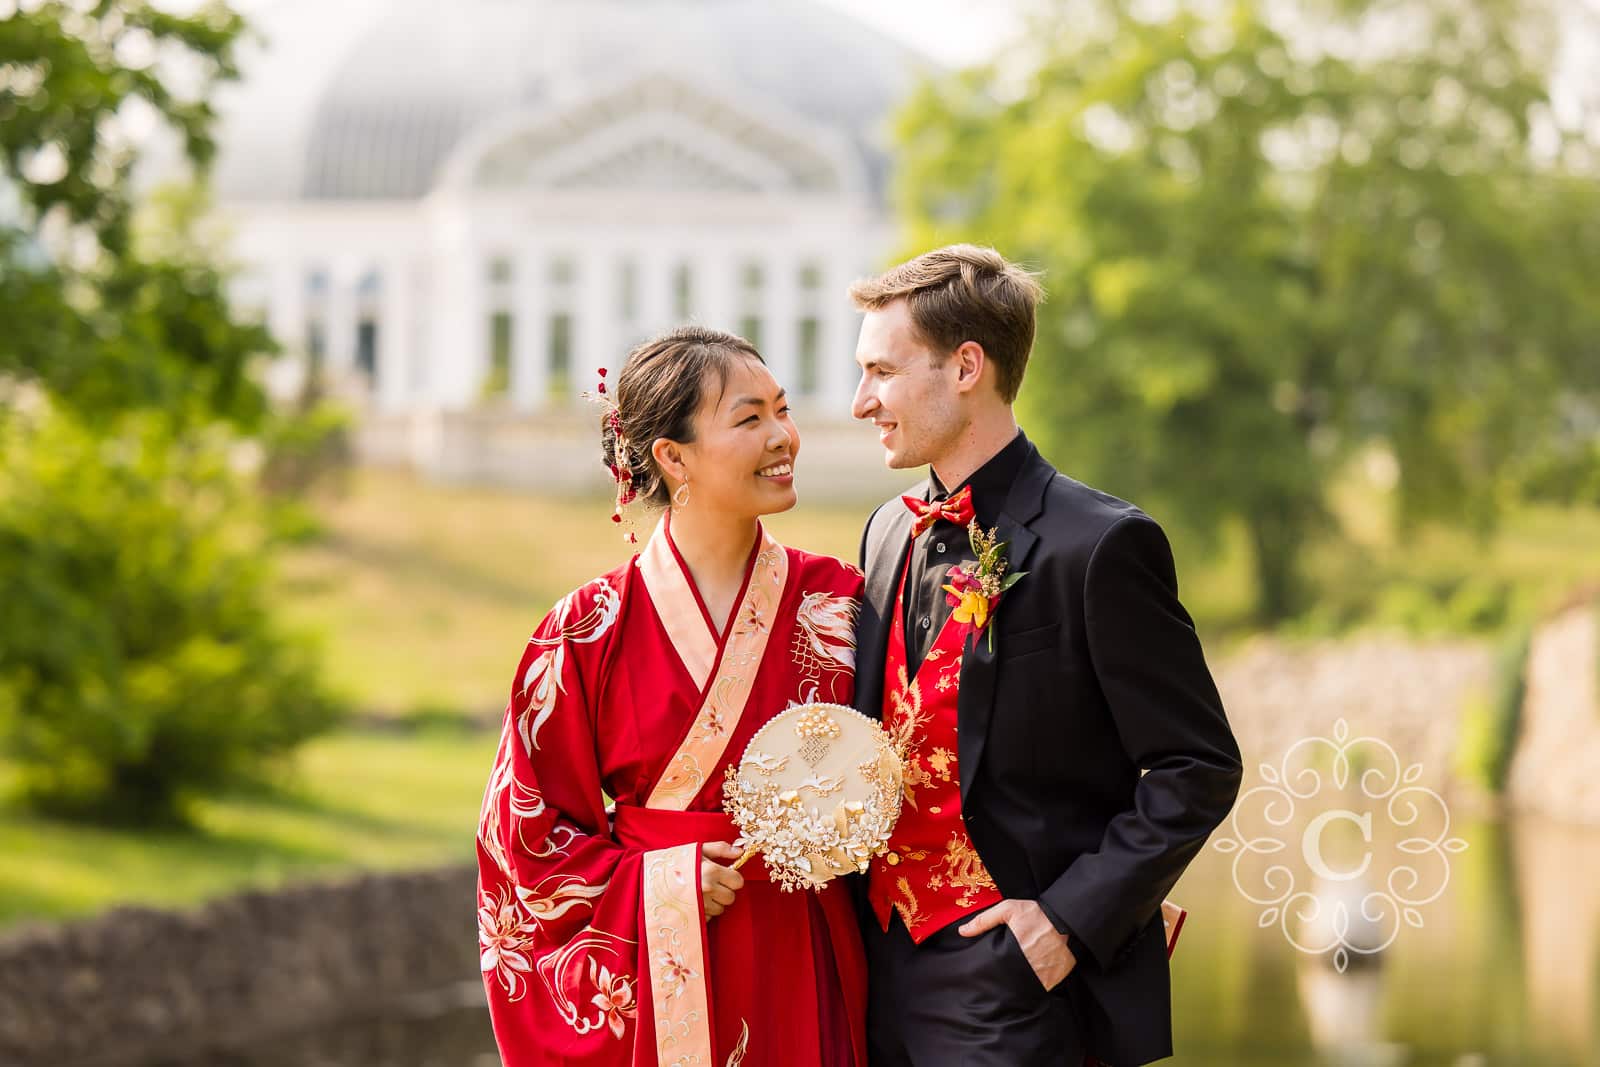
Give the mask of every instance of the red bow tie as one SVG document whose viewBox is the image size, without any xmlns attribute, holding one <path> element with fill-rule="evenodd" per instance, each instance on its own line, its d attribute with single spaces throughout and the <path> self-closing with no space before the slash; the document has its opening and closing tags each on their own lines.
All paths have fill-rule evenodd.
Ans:
<svg viewBox="0 0 1600 1067">
<path fill-rule="evenodd" d="M 901 500 L 916 517 L 911 536 L 913 541 L 939 520 L 948 521 L 964 528 L 974 520 L 975 513 L 971 500 L 971 487 L 963 487 L 955 496 L 939 501 L 927 502 L 911 496 L 902 496 Z"/>
</svg>

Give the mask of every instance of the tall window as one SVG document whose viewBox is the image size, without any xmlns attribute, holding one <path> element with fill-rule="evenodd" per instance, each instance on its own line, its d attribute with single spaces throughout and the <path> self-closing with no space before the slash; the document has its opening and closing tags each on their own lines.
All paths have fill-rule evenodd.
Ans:
<svg viewBox="0 0 1600 1067">
<path fill-rule="evenodd" d="M 490 357 L 488 370 L 482 388 L 482 394 L 485 399 L 503 397 L 509 393 L 510 385 L 514 323 L 513 313 L 505 310 L 495 310 L 490 317 Z"/>
<path fill-rule="evenodd" d="M 304 341 L 308 359 L 308 370 L 312 376 L 319 375 L 325 366 L 327 358 L 327 306 L 329 287 L 329 277 L 326 271 L 314 270 L 305 277 L 305 289 L 307 308 Z"/>
<path fill-rule="evenodd" d="M 576 262 L 569 256 L 561 255 L 550 259 L 547 269 L 548 293 L 550 311 L 546 328 L 546 352 L 550 398 L 558 402 L 570 402 L 574 397 L 574 342 L 577 301 L 578 272 Z"/>
<path fill-rule="evenodd" d="M 357 372 L 366 379 L 369 387 L 375 382 L 377 375 L 377 348 L 379 341 L 379 306 L 382 284 L 382 280 L 376 271 L 369 271 L 361 277 L 356 289 L 357 313 L 355 344 L 355 364 Z"/>
<path fill-rule="evenodd" d="M 741 266 L 739 274 L 739 333 L 759 349 L 761 345 L 762 319 L 762 308 L 765 285 L 764 269 L 758 261 L 748 261 Z"/>
<path fill-rule="evenodd" d="M 571 399 L 573 318 L 570 313 L 564 311 L 551 314 L 548 325 L 548 343 L 550 396 L 556 400 L 566 400 Z"/>
<path fill-rule="evenodd" d="M 797 324 L 797 390 L 803 395 L 813 395 L 821 390 L 821 303 L 822 269 L 816 262 L 808 262 L 800 266 L 798 280 L 800 317 Z"/>
<path fill-rule="evenodd" d="M 798 377 L 798 392 L 806 397 L 819 392 L 820 382 L 819 350 L 820 346 L 820 321 L 814 314 L 800 318 L 798 325 L 797 367 Z"/>
</svg>

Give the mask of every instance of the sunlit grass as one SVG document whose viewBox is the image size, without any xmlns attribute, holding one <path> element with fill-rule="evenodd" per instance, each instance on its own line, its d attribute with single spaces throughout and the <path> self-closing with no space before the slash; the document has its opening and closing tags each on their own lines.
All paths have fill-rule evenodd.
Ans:
<svg viewBox="0 0 1600 1067">
<path fill-rule="evenodd" d="M 428 709 L 496 717 L 505 704 L 511 676 L 527 636 L 556 599 L 576 585 L 625 561 L 630 552 L 609 521 L 610 502 L 493 489 L 440 486 L 391 471 L 356 471 L 348 495 L 321 508 L 329 537 L 287 554 L 281 603 L 290 617 L 323 633 L 330 680 L 361 709 L 398 715 Z M 1416 629 L 1495 628 L 1497 615 L 1473 611 L 1472 597 L 1507 600 L 1512 614 L 1532 612 L 1583 583 L 1600 579 L 1600 509 L 1522 508 L 1507 516 L 1498 537 L 1484 546 L 1466 531 L 1437 526 L 1399 537 L 1389 522 L 1384 492 L 1354 475 L 1338 486 L 1333 499 L 1344 535 L 1311 545 L 1304 564 L 1312 588 L 1308 613 L 1290 631 L 1325 635 L 1373 624 Z M 1244 531 L 1236 524 L 1223 533 L 1221 552 L 1205 557 L 1180 540 L 1175 543 L 1181 594 L 1210 649 L 1219 652 L 1254 630 L 1252 574 Z M 810 501 L 769 521 L 775 535 L 788 544 L 855 560 L 866 505 Z"/>
<path fill-rule="evenodd" d="M 609 520 L 609 500 L 539 496 L 507 490 L 439 486 L 391 471 L 363 470 L 353 474 L 348 494 L 319 508 L 328 536 L 288 552 L 282 566 L 281 604 L 289 620 L 318 630 L 324 640 L 329 681 L 362 710 L 403 714 L 422 709 L 448 709 L 495 716 L 505 705 L 512 674 L 528 635 L 555 600 L 579 584 L 624 562 L 632 552 Z M 855 558 L 863 514 L 859 507 L 821 505 L 775 517 L 770 526 L 781 540 L 812 550 Z"/>
<path fill-rule="evenodd" d="M 358 870 L 415 867 L 471 859 L 475 821 L 497 734 L 432 729 L 414 734 L 343 733 L 310 743 L 298 753 L 280 788 L 202 802 L 196 806 L 193 829 L 133 830 L 90 827 L 0 807 L 0 923 L 69 917 L 124 903 L 188 905 L 235 890 L 277 886 L 292 880 Z"/>
</svg>

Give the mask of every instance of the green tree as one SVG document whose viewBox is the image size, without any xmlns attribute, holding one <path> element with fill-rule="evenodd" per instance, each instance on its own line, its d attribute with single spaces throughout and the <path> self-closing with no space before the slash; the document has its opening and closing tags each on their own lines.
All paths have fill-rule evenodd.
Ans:
<svg viewBox="0 0 1600 1067">
<path fill-rule="evenodd" d="M 233 54 L 244 23 L 220 3 L 180 17 L 138 0 L 37 1 L 10 5 L 0 25 L 0 454 L 0 744 L 26 796 L 43 807 L 102 817 L 174 817 L 189 796 L 255 774 L 269 759 L 335 722 L 338 710 L 321 686 L 308 647 L 275 624 L 268 599 L 273 515 L 239 461 L 244 443 L 264 444 L 296 461 L 265 465 L 272 488 L 299 489 L 321 443 L 339 427 L 323 413 L 274 415 L 252 369 L 274 344 L 260 325 L 238 318 L 227 301 L 225 272 L 194 234 L 202 187 L 137 203 L 131 179 L 138 154 L 128 130 L 141 114 L 176 131 L 200 183 L 213 154 L 211 93 L 236 73 Z"/>
<path fill-rule="evenodd" d="M 17 5 L 0 20 L 0 307 L 5 308 L 5 329 L 0 331 L 0 379 L 42 385 L 55 401 L 92 414 L 139 408 L 161 409 L 180 422 L 221 417 L 250 428 L 266 414 L 261 391 L 246 371 L 250 361 L 273 346 L 263 330 L 232 315 L 217 266 L 171 241 L 140 249 L 134 239 L 135 202 L 130 178 L 138 156 L 130 130 L 146 119 L 174 130 L 199 177 L 214 156 L 210 98 L 219 84 L 237 76 L 234 52 L 245 24 L 222 4 L 209 4 L 192 15 L 173 15 L 140 0 L 49 1 Z M 169 87 L 179 70 L 192 89 L 182 95 Z"/>
<path fill-rule="evenodd" d="M 0 425 L 0 450 L 7 458 L 0 476 L 0 743 L 26 797 L 46 810 L 123 821 L 172 820 L 191 796 L 251 778 L 278 756 L 336 722 L 338 710 L 318 681 L 313 649 L 278 625 L 269 609 L 270 553 L 262 499 L 229 468 L 234 438 L 218 426 L 181 435 L 161 412 L 123 412 L 111 429 L 60 411 L 25 412 Z"/>
<path fill-rule="evenodd" d="M 917 250 L 958 239 L 990 244 L 1043 271 L 1048 293 L 1023 410 L 1048 449 L 1074 474 L 1149 505 L 1205 544 L 1232 518 L 1249 530 L 1261 619 L 1282 620 L 1303 603 L 1298 558 L 1308 539 L 1329 527 L 1328 484 L 1357 450 L 1378 444 L 1398 462 L 1398 523 L 1449 518 L 1487 531 L 1526 469 L 1544 456 L 1573 402 L 1600 396 L 1600 309 L 1592 285 L 1600 270 L 1600 191 L 1592 147 L 1556 121 L 1549 94 L 1555 18 L 1538 0 L 1416 0 L 1197 5 L 1142 18 L 1154 5 L 1090 0 L 1047 6 L 1027 41 L 999 63 L 927 83 L 901 115 L 898 199 Z"/>
</svg>

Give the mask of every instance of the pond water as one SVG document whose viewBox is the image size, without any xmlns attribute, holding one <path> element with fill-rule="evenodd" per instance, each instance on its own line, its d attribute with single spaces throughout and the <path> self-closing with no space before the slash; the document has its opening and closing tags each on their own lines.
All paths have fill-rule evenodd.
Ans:
<svg viewBox="0 0 1600 1067">
<path fill-rule="evenodd" d="M 1469 846 L 1449 859 L 1448 878 L 1437 898 L 1419 909 L 1422 926 L 1404 925 L 1377 960 L 1358 954 L 1345 973 L 1293 947 L 1281 925 L 1261 926 L 1262 908 L 1245 898 L 1250 879 L 1234 874 L 1236 857 L 1208 846 L 1197 858 L 1172 896 L 1191 910 L 1172 964 L 1177 1055 L 1168 1062 L 1185 1067 L 1283 1067 L 1300 1064 L 1345 1064 L 1366 1067 L 1600 1067 L 1600 831 L 1576 829 L 1538 820 L 1457 822 L 1449 830 Z M 286 1035 L 247 1050 L 160 1062 L 166 1067 L 465 1067 L 493 1067 L 497 1062 L 485 1012 L 474 986 L 330 1029 Z M 1341 864 L 1336 847 L 1329 850 L 1329 866 Z"/>
</svg>

